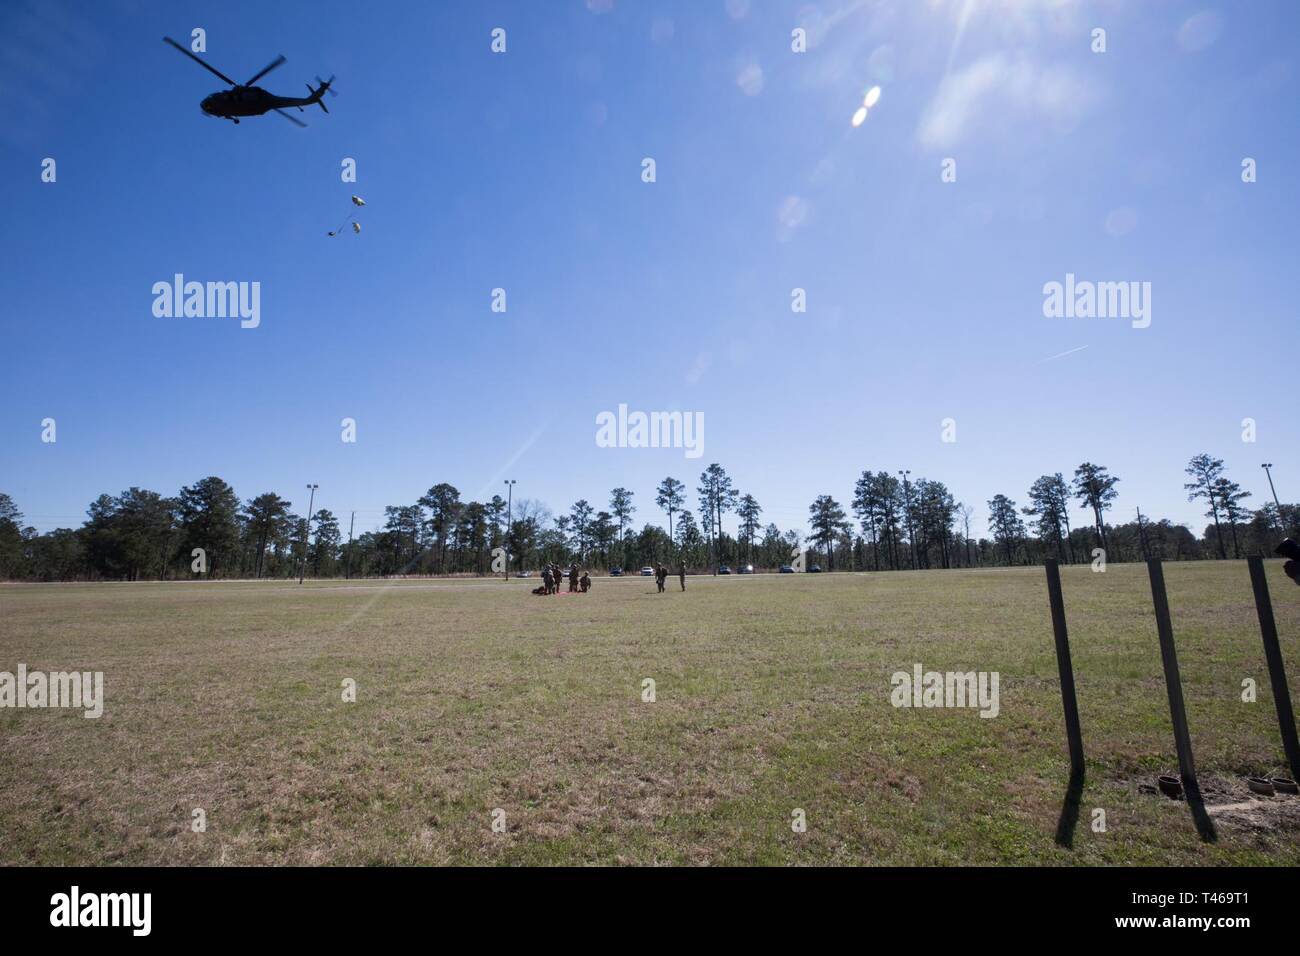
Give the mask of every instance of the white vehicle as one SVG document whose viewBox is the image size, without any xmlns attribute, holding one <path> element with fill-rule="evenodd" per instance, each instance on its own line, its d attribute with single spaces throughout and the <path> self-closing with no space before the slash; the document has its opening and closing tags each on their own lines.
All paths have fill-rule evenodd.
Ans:
<svg viewBox="0 0 1300 956">
<path fill-rule="evenodd" d="M 655 572 L 654 567 L 643 567 L 639 573 L 643 576 L 654 576 Z"/>
</svg>

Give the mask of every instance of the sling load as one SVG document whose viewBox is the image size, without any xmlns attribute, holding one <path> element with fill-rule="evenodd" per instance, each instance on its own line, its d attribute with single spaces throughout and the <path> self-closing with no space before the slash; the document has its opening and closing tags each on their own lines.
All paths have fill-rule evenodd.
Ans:
<svg viewBox="0 0 1300 956">
<path fill-rule="evenodd" d="M 354 234 L 360 234 L 361 230 L 359 222 L 355 221 L 355 213 L 353 213 L 335 230 L 328 233 L 330 237 L 338 236 L 350 221 Z M 351 199 L 352 204 L 357 207 L 362 207 L 366 205 L 365 201 L 358 196 L 352 194 Z"/>
</svg>

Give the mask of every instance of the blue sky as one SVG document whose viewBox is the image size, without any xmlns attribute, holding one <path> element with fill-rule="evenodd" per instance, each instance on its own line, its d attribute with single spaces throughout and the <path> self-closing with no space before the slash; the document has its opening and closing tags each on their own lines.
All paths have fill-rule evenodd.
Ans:
<svg viewBox="0 0 1300 956">
<path fill-rule="evenodd" d="M 305 510 L 305 483 L 320 483 L 316 501 L 367 530 L 441 480 L 480 500 L 517 478 L 516 494 L 564 511 L 580 496 L 602 506 L 618 484 L 636 492 L 637 521 L 662 521 L 652 490 L 669 473 L 694 489 L 704 465 L 717 460 L 782 528 L 803 527 L 814 496 L 830 492 L 847 507 L 861 469 L 902 469 L 944 481 L 985 531 L 985 500 L 1002 491 L 1021 503 L 1036 476 L 1097 460 L 1121 477 L 1116 518 L 1142 513 L 1205 525 L 1182 491 L 1186 459 L 1203 450 L 1220 457 L 1261 506 L 1268 494 L 1259 462 L 1272 461 L 1282 500 L 1300 498 L 1293 392 L 1282 384 L 1295 372 L 1297 6 L 1291 3 L 851 2 L 556 0 L 544 3 L 18 2 L 0 9 L 0 167 L 10 188 L 0 279 L 7 361 L 0 385 L 0 484 L 39 530 L 79 524 L 94 496 L 139 484 L 169 494 L 209 473 L 225 477 L 243 498 L 274 489 Z M 338 74 L 328 117 L 312 108 L 301 130 L 272 114 L 235 125 L 199 114 L 198 102 L 222 83 L 161 42 L 163 34 L 184 41 L 202 26 L 211 64 L 242 80 L 282 52 L 289 60 L 260 85 L 293 96 L 315 75 Z M 189 280 L 261 282 L 261 324 L 153 316 L 151 286 L 180 272 Z M 1151 321 L 1043 317 L 1043 285 L 1066 277 L 1152 283 Z M 705 450 L 597 448 L 595 416 L 618 407 L 704 413 Z M 365 198 L 362 235 L 329 239 L 356 193 Z M 881 98 L 858 128 L 849 120 L 875 85 Z M 340 182 L 343 157 L 357 160 L 357 184 Z M 507 53 L 490 52 L 492 28 L 506 29 Z M 791 312 L 792 288 L 807 289 L 807 313 Z M 357 443 L 340 441 L 342 418 L 357 420 Z M 1258 182 L 1241 182 L 1242 158 L 1257 160 Z M 42 158 L 57 160 L 57 182 L 41 183 Z M 791 52 L 793 28 L 807 30 L 808 52 Z M 957 442 L 941 442 L 941 419 L 956 419 Z M 40 442 L 45 417 L 57 420 L 57 443 Z M 642 158 L 655 158 L 657 182 L 641 182 Z M 495 287 L 507 291 L 507 313 L 489 309 Z M 1106 29 L 1106 53 L 1091 52 L 1093 28 Z M 946 157 L 956 159 L 957 182 L 940 182 Z M 1257 442 L 1241 441 L 1245 417 L 1257 421 Z"/>
</svg>

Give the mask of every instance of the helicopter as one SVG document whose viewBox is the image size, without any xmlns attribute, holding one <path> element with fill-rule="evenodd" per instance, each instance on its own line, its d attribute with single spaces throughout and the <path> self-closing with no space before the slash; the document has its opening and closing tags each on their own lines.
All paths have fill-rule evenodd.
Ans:
<svg viewBox="0 0 1300 956">
<path fill-rule="evenodd" d="M 230 85 L 231 89 L 213 93 L 201 100 L 200 107 L 204 114 L 231 120 L 235 124 L 240 124 L 240 117 L 257 116 L 272 110 L 302 128 L 307 125 L 284 111 L 281 107 L 296 107 L 301 113 L 304 106 L 319 105 L 325 113 L 329 112 L 322 100 L 323 94 L 328 91 L 332 95 L 338 95 L 330 87 L 335 77 L 323 81 L 316 77 L 317 86 L 314 90 L 308 83 L 309 97 L 287 97 L 277 96 L 252 84 L 287 61 L 282 54 L 244 84 L 238 84 L 170 37 L 163 37 L 164 41 L 214 74 Z"/>
</svg>

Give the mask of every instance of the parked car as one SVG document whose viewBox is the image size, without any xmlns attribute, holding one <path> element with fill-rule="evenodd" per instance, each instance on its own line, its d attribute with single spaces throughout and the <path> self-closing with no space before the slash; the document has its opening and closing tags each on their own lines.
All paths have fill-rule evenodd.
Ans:
<svg viewBox="0 0 1300 956">
<path fill-rule="evenodd" d="M 738 569 L 738 573 L 743 575 L 746 574 L 754 574 L 754 569 L 752 564 L 747 564 L 742 566 Z"/>
<path fill-rule="evenodd" d="M 808 573 L 821 573 L 823 569 L 818 565 L 814 564 L 807 569 Z"/>
<path fill-rule="evenodd" d="M 731 575 L 732 571 L 730 567 L 725 565 L 718 568 L 718 575 Z"/>
<path fill-rule="evenodd" d="M 655 572 L 654 567 L 643 567 L 639 573 L 643 576 L 654 576 Z"/>
<path fill-rule="evenodd" d="M 623 569 L 619 568 L 611 568 L 609 571 L 609 576 L 612 577 L 623 576 Z"/>
<path fill-rule="evenodd" d="M 533 572 L 529 570 L 525 570 L 517 574 L 517 578 L 527 578 L 532 576 Z"/>
<path fill-rule="evenodd" d="M 779 573 L 784 574 L 790 574 L 795 573 L 793 568 L 789 565 L 782 565 L 779 569 Z"/>
</svg>

